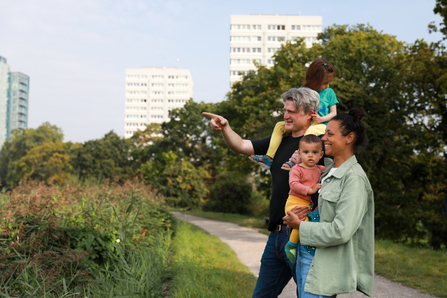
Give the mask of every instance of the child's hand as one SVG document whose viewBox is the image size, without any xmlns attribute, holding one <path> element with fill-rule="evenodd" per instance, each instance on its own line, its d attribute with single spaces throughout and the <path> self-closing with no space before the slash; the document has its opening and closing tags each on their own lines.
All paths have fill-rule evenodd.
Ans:
<svg viewBox="0 0 447 298">
<path fill-rule="evenodd" d="M 318 183 L 309 188 L 308 192 L 308 196 L 309 195 L 315 194 L 321 187 L 321 185 L 322 184 Z"/>
<path fill-rule="evenodd" d="M 317 123 L 321 123 L 321 118 L 318 114 L 314 112 L 313 114 L 312 112 L 312 120 Z"/>
</svg>

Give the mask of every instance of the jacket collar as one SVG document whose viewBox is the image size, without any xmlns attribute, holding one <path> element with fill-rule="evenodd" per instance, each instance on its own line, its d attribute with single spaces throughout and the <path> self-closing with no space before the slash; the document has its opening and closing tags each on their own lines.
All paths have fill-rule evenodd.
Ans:
<svg viewBox="0 0 447 298">
<path fill-rule="evenodd" d="M 332 176 L 336 177 L 337 178 L 342 178 L 347 171 L 355 164 L 358 163 L 355 155 L 354 155 L 347 160 L 336 170 Z M 333 167 L 332 165 L 331 169 Z"/>
</svg>

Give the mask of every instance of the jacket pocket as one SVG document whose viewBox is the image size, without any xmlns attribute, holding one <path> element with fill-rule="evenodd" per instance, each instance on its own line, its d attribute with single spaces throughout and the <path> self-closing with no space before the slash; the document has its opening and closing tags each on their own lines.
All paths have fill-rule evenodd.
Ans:
<svg viewBox="0 0 447 298">
<path fill-rule="evenodd" d="M 324 222 L 330 222 L 334 219 L 336 210 L 337 204 L 340 199 L 341 193 L 340 191 L 333 192 L 329 191 L 320 194 L 319 199 L 319 205 L 321 221 Z"/>
</svg>

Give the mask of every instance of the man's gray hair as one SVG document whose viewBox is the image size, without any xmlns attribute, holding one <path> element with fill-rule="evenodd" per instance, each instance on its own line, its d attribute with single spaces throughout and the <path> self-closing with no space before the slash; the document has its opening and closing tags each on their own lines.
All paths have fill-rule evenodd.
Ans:
<svg viewBox="0 0 447 298">
<path fill-rule="evenodd" d="M 287 100 L 292 100 L 294 104 L 297 112 L 301 106 L 303 111 L 303 115 L 307 114 L 311 110 L 318 112 L 319 106 L 320 97 L 318 92 L 306 87 L 300 88 L 293 88 L 286 92 L 281 95 L 281 97 L 285 105 Z"/>
</svg>

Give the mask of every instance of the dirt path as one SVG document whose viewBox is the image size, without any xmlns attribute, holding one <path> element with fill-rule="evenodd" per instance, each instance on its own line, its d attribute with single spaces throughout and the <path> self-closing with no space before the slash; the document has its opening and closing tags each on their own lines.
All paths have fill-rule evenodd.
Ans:
<svg viewBox="0 0 447 298">
<path fill-rule="evenodd" d="M 258 276 L 260 264 L 260 260 L 267 240 L 267 236 L 258 232 L 258 230 L 243 227 L 230 223 L 212 220 L 183 214 L 184 213 L 172 212 L 177 218 L 191 223 L 220 238 L 225 243 L 231 247 L 236 253 L 241 262 L 246 265 L 255 276 Z M 375 298 L 436 298 L 436 297 L 421 293 L 415 290 L 390 281 L 380 276 L 375 275 L 373 294 Z M 296 285 L 292 280 L 279 297 L 284 298 L 296 298 Z M 361 298 L 366 296 L 358 292 L 343 294 L 336 296 L 339 298 Z"/>
</svg>

